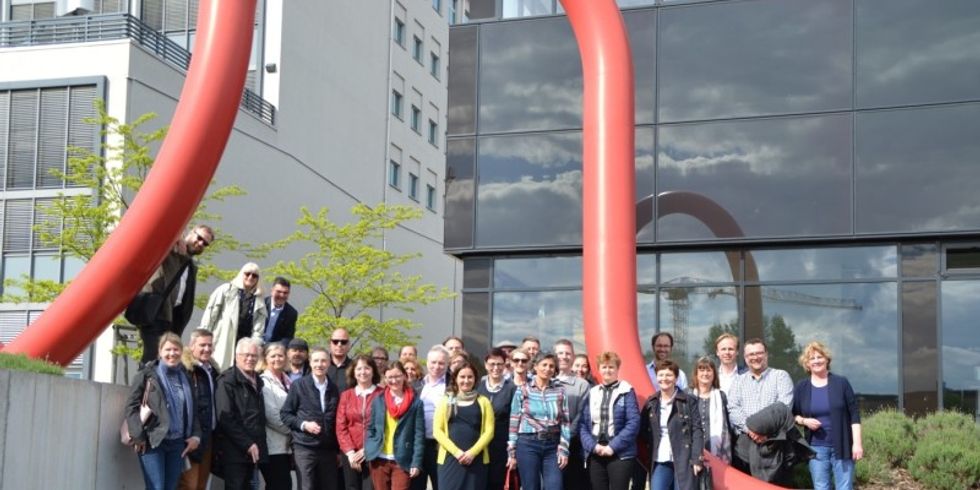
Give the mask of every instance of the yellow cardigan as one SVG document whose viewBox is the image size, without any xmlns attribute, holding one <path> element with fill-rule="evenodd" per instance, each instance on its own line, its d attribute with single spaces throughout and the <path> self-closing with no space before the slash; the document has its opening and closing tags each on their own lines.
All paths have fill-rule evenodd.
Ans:
<svg viewBox="0 0 980 490">
<path fill-rule="evenodd" d="M 439 444 L 437 463 L 443 465 L 448 451 L 453 457 L 457 457 L 465 451 L 459 448 L 449 437 L 448 432 L 449 410 L 448 396 L 438 403 L 433 420 L 433 436 Z M 479 438 L 474 445 L 466 450 L 472 453 L 482 453 L 484 464 L 489 464 L 489 453 L 487 448 L 494 435 L 494 415 L 491 403 L 486 397 L 479 395 L 477 401 L 482 413 L 482 425 Z"/>
</svg>

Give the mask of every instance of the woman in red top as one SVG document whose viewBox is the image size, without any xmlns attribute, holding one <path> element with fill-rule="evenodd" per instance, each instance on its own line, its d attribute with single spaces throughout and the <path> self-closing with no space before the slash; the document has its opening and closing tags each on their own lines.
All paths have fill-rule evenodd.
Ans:
<svg viewBox="0 0 980 490">
<path fill-rule="evenodd" d="M 367 463 L 364 459 L 364 426 L 370 419 L 370 409 L 372 401 L 383 391 L 376 386 L 380 381 L 380 374 L 372 358 L 365 355 L 357 355 L 347 369 L 347 385 L 352 387 L 341 393 L 336 416 L 336 432 L 341 452 L 346 456 L 342 458 L 345 484 L 347 490 L 368 490 L 372 488 L 370 473 Z"/>
</svg>

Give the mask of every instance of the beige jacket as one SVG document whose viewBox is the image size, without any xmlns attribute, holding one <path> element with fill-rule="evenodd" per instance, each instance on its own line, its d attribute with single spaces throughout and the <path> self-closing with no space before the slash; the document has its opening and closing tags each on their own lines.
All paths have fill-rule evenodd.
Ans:
<svg viewBox="0 0 980 490">
<path fill-rule="evenodd" d="M 234 355 L 239 316 L 239 288 L 231 283 L 226 283 L 219 286 L 211 295 L 202 316 L 201 327 L 214 333 L 214 348 L 213 359 L 218 365 L 222 371 L 234 365 Z M 267 313 L 261 291 L 257 289 L 253 312 L 252 338 L 257 340 L 261 343 L 267 317 Z"/>
</svg>

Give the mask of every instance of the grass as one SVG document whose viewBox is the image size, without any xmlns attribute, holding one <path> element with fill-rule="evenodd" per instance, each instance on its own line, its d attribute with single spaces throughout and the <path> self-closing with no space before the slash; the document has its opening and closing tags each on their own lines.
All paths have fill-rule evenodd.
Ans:
<svg viewBox="0 0 980 490">
<path fill-rule="evenodd" d="M 31 372 L 60 376 L 64 376 L 64 370 L 62 366 L 45 361 L 30 358 L 23 354 L 18 354 L 0 353 L 0 369 Z"/>
</svg>

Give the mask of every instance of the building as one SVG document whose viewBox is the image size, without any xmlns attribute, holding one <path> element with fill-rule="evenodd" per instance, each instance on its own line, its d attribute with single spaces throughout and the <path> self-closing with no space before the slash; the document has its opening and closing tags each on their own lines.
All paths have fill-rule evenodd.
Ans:
<svg viewBox="0 0 980 490">
<path fill-rule="evenodd" d="M 816 338 L 834 351 L 833 370 L 850 378 L 866 409 L 890 405 L 917 414 L 943 407 L 977 413 L 980 382 L 980 309 L 976 300 L 980 287 L 980 153 L 980 4 L 966 0 L 923 2 L 908 0 L 724 0 L 714 1 L 619 1 L 630 37 L 635 74 L 638 305 L 641 343 L 648 347 L 652 333 L 665 330 L 675 336 L 674 356 L 687 368 L 698 356 L 714 353 L 712 339 L 725 329 L 743 337 L 767 337 L 773 365 L 803 376 L 795 360 L 801 346 Z M 535 334 L 547 345 L 564 336 L 583 346 L 581 308 L 581 72 L 576 43 L 557 1 L 475 0 L 467 3 L 461 22 L 451 28 L 445 250 L 463 260 L 462 328 L 467 344 L 487 345 Z"/>
<path fill-rule="evenodd" d="M 441 287 L 456 289 L 458 261 L 442 252 L 448 29 L 448 7 L 437 1 L 305 2 L 258 0 L 252 54 L 242 105 L 216 178 L 219 185 L 239 184 L 249 194 L 229 200 L 212 209 L 223 216 L 221 227 L 245 242 L 261 243 L 286 236 L 293 228 L 301 206 L 330 209 L 333 219 L 343 220 L 354 203 L 412 204 L 423 210 L 423 218 L 385 235 L 382 245 L 396 252 L 415 251 L 422 256 L 405 270 Z M 160 114 L 154 125 L 167 124 L 174 111 L 194 44 L 198 0 L 0 0 L 0 154 L 0 167 L 6 171 L 1 190 L 3 277 L 72 278 L 83 264 L 61 258 L 58 250 L 44 249 L 31 232 L 31 225 L 45 221 L 38 204 L 64 193 L 88 193 L 48 177 L 46 168 L 65 166 L 65 143 L 99 150 L 99 130 L 80 122 L 93 113 L 92 100 L 105 99 L 109 114 L 126 123 L 147 112 Z M 422 323 L 422 343 L 436 343 L 451 331 L 457 308 L 451 300 L 419 308 L 412 318 Z M 105 333 L 73 368 L 75 374 L 104 381 L 113 377 L 112 332 Z M 0 340 L 12 339 L 45 305 L 0 304 Z M 301 310 L 312 293 L 294 287 L 292 302 Z M 237 269 L 243 262 L 242 256 L 219 257 L 219 266 Z M 293 250 L 270 255 L 267 264 L 292 257 Z M 215 285 L 207 283 L 198 287 L 207 294 Z M 376 311 L 381 317 L 396 313 Z"/>
</svg>

